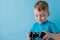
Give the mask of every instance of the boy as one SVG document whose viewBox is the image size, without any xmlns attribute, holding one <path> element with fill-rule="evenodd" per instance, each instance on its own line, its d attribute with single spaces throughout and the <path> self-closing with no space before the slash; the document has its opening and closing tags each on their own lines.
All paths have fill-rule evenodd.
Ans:
<svg viewBox="0 0 60 40">
<path fill-rule="evenodd" d="M 34 14 L 35 14 L 35 20 L 36 20 L 36 23 L 32 27 L 30 31 L 30 32 L 43 32 L 43 31 L 46 31 L 46 35 L 43 37 L 43 39 L 46 39 L 46 40 L 54 40 L 51 38 L 51 35 L 53 38 L 54 34 L 57 34 L 58 33 L 58 31 L 55 24 L 50 21 L 47 20 L 48 17 L 49 17 L 50 13 L 49 13 L 48 3 L 46 1 L 39 1 L 34 5 Z M 29 37 L 29 34 L 28 34 L 28 40 L 31 40 L 33 38 Z M 42 40 L 42 38 L 35 38 L 35 40 Z M 34 39 L 33 40 L 34 40 Z"/>
</svg>

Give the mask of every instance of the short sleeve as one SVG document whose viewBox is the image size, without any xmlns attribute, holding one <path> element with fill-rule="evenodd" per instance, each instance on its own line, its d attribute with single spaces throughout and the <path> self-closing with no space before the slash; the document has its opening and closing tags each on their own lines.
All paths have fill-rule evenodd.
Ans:
<svg viewBox="0 0 60 40">
<path fill-rule="evenodd" d="M 59 33 L 57 26 L 53 23 L 51 23 L 50 28 L 52 33 L 55 34 Z"/>
<path fill-rule="evenodd" d="M 36 30 L 37 23 L 34 23 L 30 29 L 30 32 L 35 32 Z"/>
<path fill-rule="evenodd" d="M 30 32 L 34 32 L 35 30 L 35 25 L 32 25 L 31 29 L 30 27 Z"/>
</svg>

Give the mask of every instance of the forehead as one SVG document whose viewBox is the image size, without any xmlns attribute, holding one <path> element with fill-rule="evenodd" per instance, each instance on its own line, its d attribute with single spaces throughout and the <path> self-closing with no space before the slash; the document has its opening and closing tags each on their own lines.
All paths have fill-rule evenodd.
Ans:
<svg viewBox="0 0 60 40">
<path fill-rule="evenodd" d="M 38 11 L 37 9 L 34 9 L 34 13 L 37 14 L 46 14 L 47 12 L 47 10 Z"/>
</svg>

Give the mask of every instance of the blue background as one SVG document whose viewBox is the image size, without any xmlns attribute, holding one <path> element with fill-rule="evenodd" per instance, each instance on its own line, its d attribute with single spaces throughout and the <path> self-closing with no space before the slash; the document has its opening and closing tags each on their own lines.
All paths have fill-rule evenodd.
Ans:
<svg viewBox="0 0 60 40">
<path fill-rule="evenodd" d="M 33 7 L 34 5 L 37 1 L 38 0 L 0 0 L 0 40 L 27 40 L 27 33 L 31 27 L 34 22 L 35 22 L 34 17 Z M 49 5 L 50 15 L 48 19 L 48 20 L 52 21 L 57 25 L 58 29 L 60 29 L 60 0 L 45 0 L 47 1 Z M 59 31 L 60 31 L 60 30 L 59 30 Z"/>
</svg>

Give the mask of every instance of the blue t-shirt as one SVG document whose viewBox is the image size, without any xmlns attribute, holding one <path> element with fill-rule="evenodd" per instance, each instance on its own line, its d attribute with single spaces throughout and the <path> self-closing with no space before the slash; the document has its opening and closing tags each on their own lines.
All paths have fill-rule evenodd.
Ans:
<svg viewBox="0 0 60 40">
<path fill-rule="evenodd" d="M 55 24 L 49 21 L 47 21 L 41 24 L 37 23 L 36 21 L 35 25 L 34 23 L 30 31 L 31 32 L 40 32 L 47 31 L 47 32 L 55 34 L 59 32 L 58 31 L 57 28 Z M 42 38 L 35 38 L 35 40 L 42 40 Z M 53 40 L 51 38 L 48 40 Z M 33 40 L 34 40 L 34 39 L 33 38 Z"/>
</svg>

